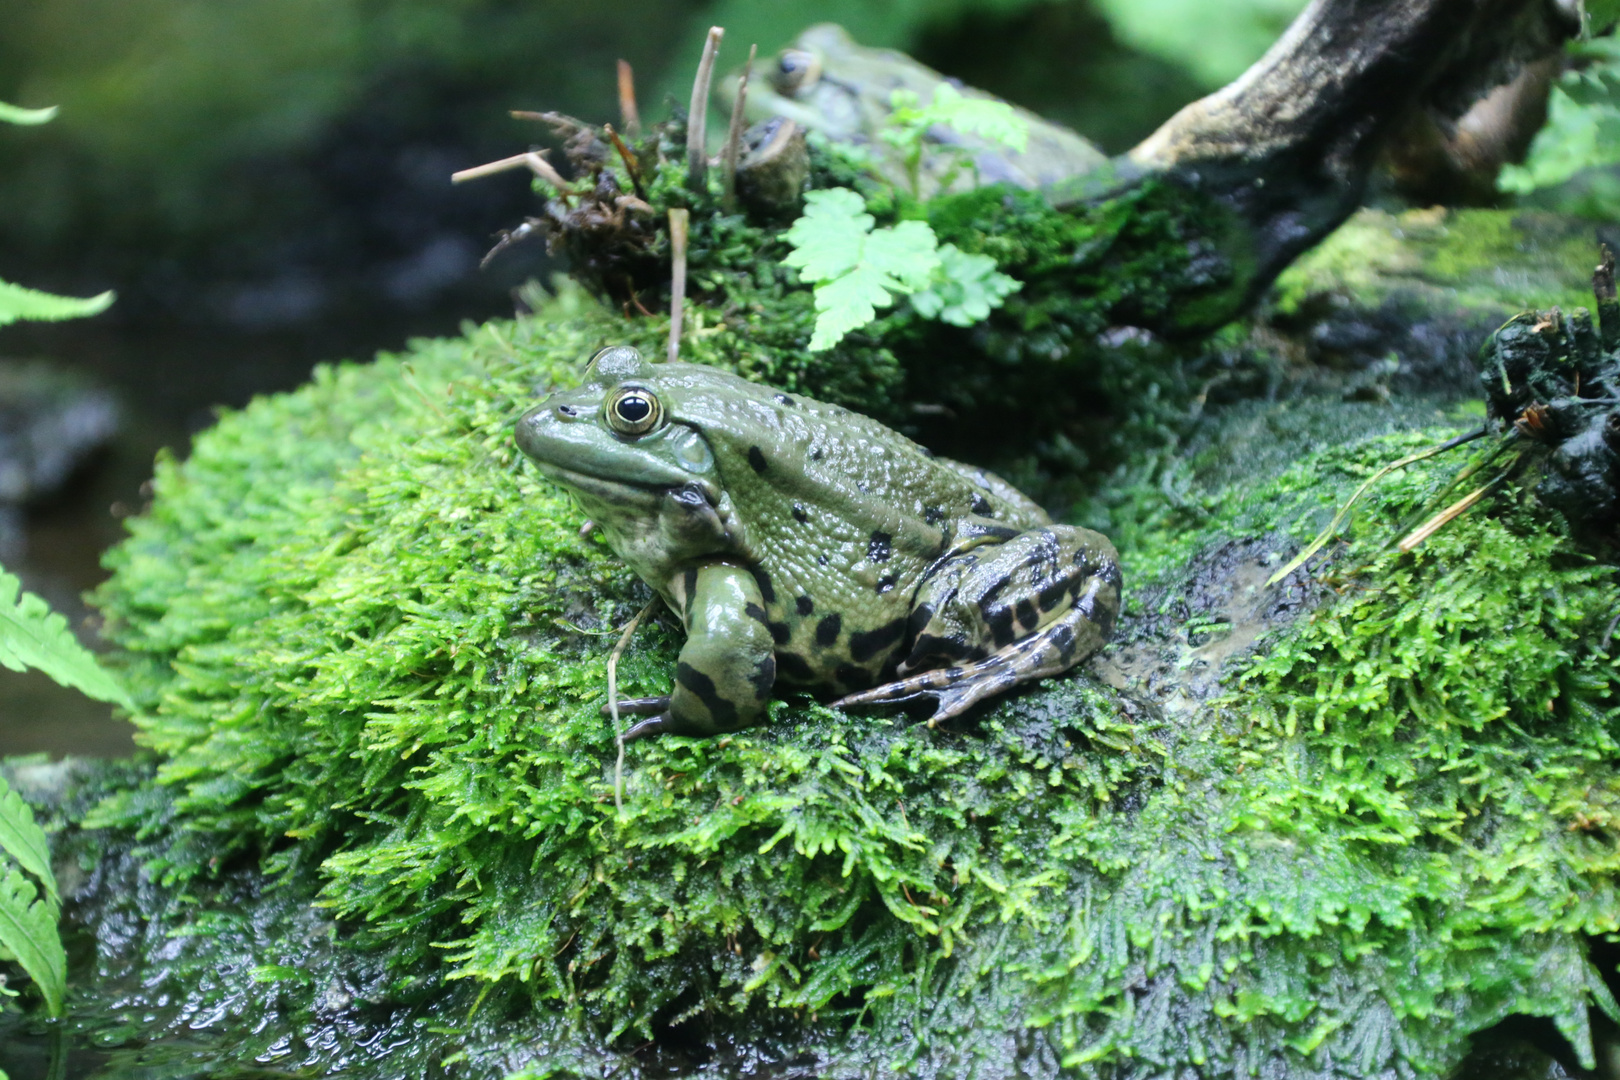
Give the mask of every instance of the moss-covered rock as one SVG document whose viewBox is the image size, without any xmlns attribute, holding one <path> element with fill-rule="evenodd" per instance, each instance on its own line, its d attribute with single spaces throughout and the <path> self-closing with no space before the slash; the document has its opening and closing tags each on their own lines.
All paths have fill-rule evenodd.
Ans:
<svg viewBox="0 0 1620 1080">
<path fill-rule="evenodd" d="M 362 366 L 323 369 L 309 386 L 225 416 L 184 462 L 160 461 L 154 503 L 109 558 L 115 575 L 98 596 L 138 701 L 151 772 L 104 777 L 58 809 L 62 844 L 88 871 L 76 917 L 97 929 L 97 974 L 81 985 L 80 1022 L 114 1042 L 187 1034 L 162 1052 L 383 1076 L 444 1066 L 473 1077 L 794 1069 L 826 1075 L 1177 1075 L 1263 1071 L 1297 1076 L 1446 1074 L 1466 1060 L 1472 1037 L 1511 1016 L 1546 1017 L 1567 1040 L 1569 1064 L 1593 1062 L 1590 1015 L 1616 1012 L 1593 951 L 1617 929 L 1616 675 L 1605 630 L 1620 599 L 1615 573 L 1572 547 L 1548 515 L 1511 493 L 1454 521 L 1410 555 L 1384 549 L 1434 502 L 1460 463 L 1443 456 L 1390 475 L 1358 506 L 1342 542 L 1274 587 L 1264 582 L 1381 465 L 1455 433 L 1465 418 L 1335 401 L 1228 411 L 1156 476 L 1119 475 L 1109 508 L 1130 584 L 1121 640 L 1086 671 L 1005 699 L 955 730 L 932 731 L 886 715 L 842 715 L 801 697 L 773 703 L 771 725 L 717 740 L 663 739 L 628 747 L 617 811 L 613 733 L 598 714 L 614 632 L 649 595 L 511 446 L 511 420 L 608 340 L 657 350 L 663 320 L 627 320 L 566 287 L 533 315 Z M 679 634 L 655 622 L 625 655 L 620 687 L 634 695 L 665 685 Z M 694 333 L 697 358 L 751 368 L 746 321 Z M 1293 448 L 1247 472 L 1225 464 L 1284 429 L 1293 408 Z"/>
<path fill-rule="evenodd" d="M 1284 336 L 1311 363 L 1342 371 L 1373 371 L 1383 383 L 1400 392 L 1443 396 L 1452 400 L 1479 397 L 1474 359 L 1485 337 L 1521 310 L 1558 307 L 1567 312 L 1592 305 L 1591 275 L 1604 229 L 1599 223 L 1534 211 L 1434 208 L 1397 213 L 1364 209 L 1280 276 L 1263 314 L 1264 325 Z"/>
</svg>

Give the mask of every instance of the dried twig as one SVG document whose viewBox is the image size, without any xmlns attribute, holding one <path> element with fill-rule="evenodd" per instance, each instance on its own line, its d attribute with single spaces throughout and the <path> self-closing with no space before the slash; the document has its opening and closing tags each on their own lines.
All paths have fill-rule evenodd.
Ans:
<svg viewBox="0 0 1620 1080">
<path fill-rule="evenodd" d="M 735 186 L 743 129 L 744 109 L 752 66 L 757 52 L 757 43 L 750 46 L 749 55 L 738 84 L 722 158 L 723 168 L 723 206 L 729 211 L 734 210 L 736 202 Z"/>
<path fill-rule="evenodd" d="M 667 361 L 672 362 L 678 361 L 683 319 L 686 276 L 686 256 L 689 210 L 682 208 L 673 208 L 668 211 L 672 256 L 671 311 Z"/>
<path fill-rule="evenodd" d="M 614 728 L 618 752 L 615 767 L 615 802 L 617 814 L 622 817 L 623 810 L 622 797 L 622 769 L 624 760 L 625 746 L 618 707 L 617 668 L 620 657 L 627 647 L 635 631 L 643 619 L 652 609 L 659 598 L 655 598 L 644 606 L 626 627 L 610 656 L 607 664 L 608 702 Z"/>
<path fill-rule="evenodd" d="M 610 124 L 606 124 L 603 129 L 614 146 L 624 164 L 638 199 L 642 200 L 645 206 L 646 192 L 635 159 L 619 135 Z"/>
<path fill-rule="evenodd" d="M 632 140 L 640 137 L 640 118 L 635 95 L 632 66 L 625 60 L 619 59 L 617 63 L 617 77 L 619 104 L 621 113 L 621 125 L 624 132 Z"/>
<path fill-rule="evenodd" d="M 453 173 L 451 179 L 454 184 L 519 168 L 526 167 L 552 185 L 567 199 L 571 193 L 566 181 L 543 156 L 544 151 L 531 151 Z"/>
<path fill-rule="evenodd" d="M 701 188 L 706 175 L 707 159 L 705 146 L 706 138 L 706 114 L 715 59 L 725 29 L 717 26 L 709 29 L 694 82 L 688 117 L 687 139 L 688 183 L 691 188 Z"/>
</svg>

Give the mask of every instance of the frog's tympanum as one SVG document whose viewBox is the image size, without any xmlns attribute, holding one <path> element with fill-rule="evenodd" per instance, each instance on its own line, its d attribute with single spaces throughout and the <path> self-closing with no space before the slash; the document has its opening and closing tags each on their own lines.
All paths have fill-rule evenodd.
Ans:
<svg viewBox="0 0 1620 1080">
<path fill-rule="evenodd" d="M 838 705 L 895 702 L 927 694 L 936 698 L 935 720 L 950 716 L 1019 682 L 1057 674 L 1077 664 L 1106 640 L 1119 607 L 1120 574 L 1113 545 L 1097 532 L 1053 524 L 1032 501 L 992 474 L 940 458 L 871 419 L 832 405 L 777 391 L 703 365 L 645 362 L 632 347 L 614 347 L 597 354 L 581 387 L 556 394 L 518 420 L 516 441 L 548 477 L 572 491 L 615 551 L 682 617 L 687 633 L 670 696 L 621 702 L 622 709 L 645 716 L 626 738 L 663 733 L 705 735 L 734 730 L 761 719 L 774 685 L 839 696 Z"/>
</svg>

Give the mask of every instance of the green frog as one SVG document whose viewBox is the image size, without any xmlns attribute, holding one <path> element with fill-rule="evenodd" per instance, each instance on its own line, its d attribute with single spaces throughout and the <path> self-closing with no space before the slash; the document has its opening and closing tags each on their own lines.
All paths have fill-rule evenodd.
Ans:
<svg viewBox="0 0 1620 1080">
<path fill-rule="evenodd" d="M 884 142 L 896 90 L 914 95 L 921 104 L 931 102 L 940 85 L 949 84 L 966 97 L 998 101 L 994 96 L 951 79 L 894 50 L 862 47 L 835 23 L 810 26 L 765 69 L 763 78 L 750 81 L 744 110 L 753 119 L 788 118 L 807 131 L 819 132 L 831 140 L 865 147 L 873 154 L 875 167 L 894 184 L 905 185 L 910 179 L 899 152 Z M 957 192 L 981 183 L 1004 182 L 1025 188 L 1046 187 L 1099 170 L 1108 159 L 1097 147 L 1073 131 L 1021 108 L 1013 107 L 1028 129 L 1027 146 L 1016 152 L 990 140 L 936 126 L 926 134 L 919 195 L 928 198 L 944 187 Z M 959 153 L 963 153 L 974 163 L 971 172 L 961 171 Z M 726 91 L 734 100 L 738 81 L 730 80 Z"/>
<path fill-rule="evenodd" d="M 941 458 L 878 422 L 839 407 L 779 391 L 703 365 L 646 362 L 635 349 L 619 345 L 594 356 L 581 387 L 557 393 L 517 421 L 516 442 L 546 476 L 571 491 L 614 550 L 682 618 L 687 634 L 669 695 L 621 702 L 620 710 L 641 716 L 626 739 L 664 733 L 703 736 L 736 730 L 760 720 L 778 685 L 834 696 L 840 707 L 895 702 L 926 695 L 935 698 L 934 722 L 1021 682 L 1058 674 L 1083 660 L 1108 638 L 1119 608 L 1121 576 L 1114 546 L 1096 531 L 1054 524 L 1031 500 L 989 472 Z"/>
</svg>

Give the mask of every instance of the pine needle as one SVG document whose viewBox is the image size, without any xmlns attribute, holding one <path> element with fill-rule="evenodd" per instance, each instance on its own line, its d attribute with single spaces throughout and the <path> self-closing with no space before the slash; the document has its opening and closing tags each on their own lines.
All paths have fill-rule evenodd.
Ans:
<svg viewBox="0 0 1620 1080">
<path fill-rule="evenodd" d="M 1301 566 L 1324 547 L 1337 531 L 1356 503 L 1374 484 L 1393 471 L 1444 452 L 1464 443 L 1483 436 L 1486 429 L 1480 428 L 1475 431 L 1401 458 L 1381 468 L 1358 488 L 1352 496 L 1343 504 L 1327 527 L 1297 556 L 1268 579 L 1266 583 L 1268 587 L 1279 582 Z"/>
<path fill-rule="evenodd" d="M 1476 503 L 1501 477 L 1479 487 L 1443 510 L 1403 538 L 1398 545 L 1398 550 L 1403 553 L 1409 553 L 1449 522 L 1454 519 Z"/>
</svg>

